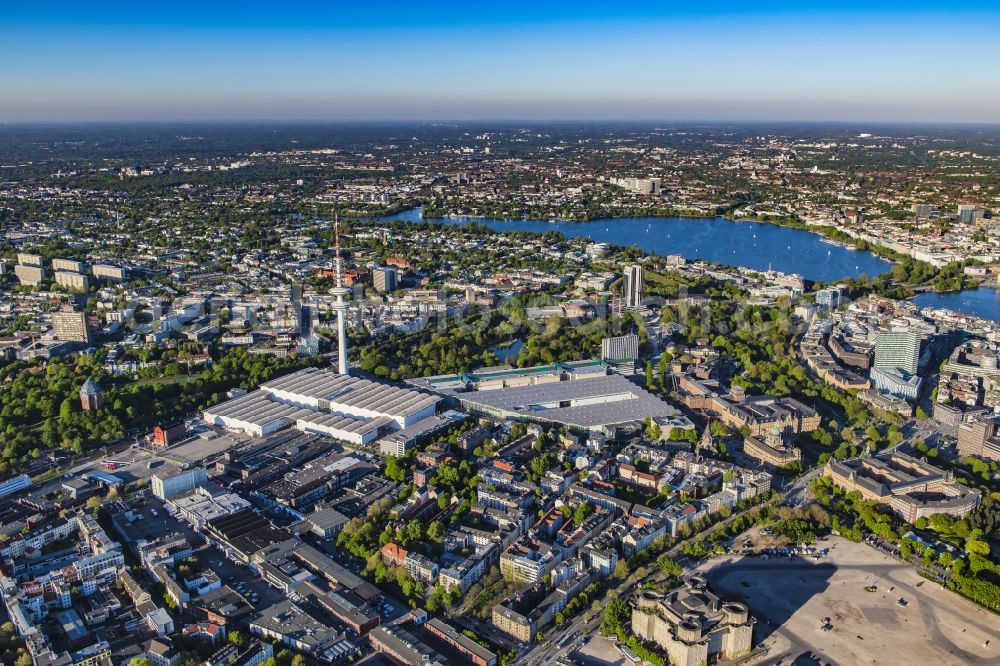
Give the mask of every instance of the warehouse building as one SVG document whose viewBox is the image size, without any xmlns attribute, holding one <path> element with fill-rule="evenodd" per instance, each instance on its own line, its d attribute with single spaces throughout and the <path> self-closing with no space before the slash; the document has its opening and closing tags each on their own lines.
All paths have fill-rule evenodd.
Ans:
<svg viewBox="0 0 1000 666">
<path fill-rule="evenodd" d="M 373 648 L 378 652 L 388 655 L 393 662 L 407 666 L 443 666 L 448 663 L 446 659 L 421 640 L 406 627 L 402 624 L 395 624 L 376 628 L 368 634 L 368 638 Z"/>
<path fill-rule="evenodd" d="M 323 663 L 334 663 L 341 660 L 345 660 L 358 652 L 358 648 L 334 627 L 329 626 L 309 613 L 302 607 L 286 599 L 261 611 L 249 623 L 250 633 L 273 641 L 277 641 L 293 649 L 311 656 Z"/>
<path fill-rule="evenodd" d="M 426 623 L 425 630 L 430 634 L 446 644 L 469 662 L 477 666 L 495 666 L 498 662 L 497 655 L 460 632 L 452 626 L 437 618 L 433 618 Z"/>
<path fill-rule="evenodd" d="M 258 390 L 222 403 L 205 411 L 203 417 L 206 422 L 259 436 L 264 436 L 291 425 L 305 432 L 322 434 L 356 444 L 367 444 L 386 432 L 404 429 L 434 415 L 440 398 L 413 390 L 400 388 L 315 368 L 308 368 L 262 384 Z"/>
</svg>

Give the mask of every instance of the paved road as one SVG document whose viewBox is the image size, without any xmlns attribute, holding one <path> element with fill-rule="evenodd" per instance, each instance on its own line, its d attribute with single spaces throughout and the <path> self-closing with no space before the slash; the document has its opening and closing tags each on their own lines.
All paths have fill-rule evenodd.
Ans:
<svg viewBox="0 0 1000 666">
<path fill-rule="evenodd" d="M 536 645 L 523 655 L 517 663 L 529 666 L 540 666 L 555 663 L 558 659 L 571 653 L 579 647 L 579 638 L 591 635 L 599 626 L 602 620 L 601 613 L 588 622 L 584 621 L 584 613 L 580 613 L 570 621 L 561 626 L 549 630 L 542 644 Z M 805 498 L 805 492 L 808 485 L 822 471 L 816 467 L 802 476 L 788 487 L 782 504 L 789 504 L 798 502 Z M 645 583 L 662 577 L 660 573 L 655 567 L 652 572 L 636 582 L 629 582 L 628 578 L 613 589 L 614 593 L 620 598 L 628 598 L 636 588 Z M 735 514 L 686 540 L 691 541 L 709 533 L 718 527 L 727 525 L 742 514 Z M 682 541 L 667 549 L 664 554 L 670 557 L 677 557 L 686 542 Z M 567 635 L 571 636 L 561 648 L 560 644 Z M 683 566 L 686 561 L 678 559 Z"/>
</svg>

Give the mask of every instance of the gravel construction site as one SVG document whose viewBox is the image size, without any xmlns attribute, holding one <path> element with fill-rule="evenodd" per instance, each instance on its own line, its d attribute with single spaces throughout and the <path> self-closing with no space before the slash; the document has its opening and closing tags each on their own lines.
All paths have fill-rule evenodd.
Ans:
<svg viewBox="0 0 1000 666">
<path fill-rule="evenodd" d="M 912 565 L 904 564 L 867 546 L 832 536 L 820 545 L 830 548 L 829 556 L 822 559 L 794 557 L 769 558 L 736 556 L 709 560 L 698 567 L 698 573 L 706 576 L 712 589 L 725 599 L 743 599 L 757 619 L 754 635 L 755 644 L 765 644 L 767 652 L 743 663 L 747 664 L 848 665 L 875 664 L 1000 665 L 1000 617 L 919 575 Z"/>
</svg>

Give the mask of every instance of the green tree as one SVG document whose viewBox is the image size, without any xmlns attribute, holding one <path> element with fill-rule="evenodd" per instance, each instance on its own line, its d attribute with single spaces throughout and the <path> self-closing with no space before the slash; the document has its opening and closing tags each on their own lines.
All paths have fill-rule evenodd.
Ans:
<svg viewBox="0 0 1000 666">
<path fill-rule="evenodd" d="M 966 552 L 982 556 L 988 556 L 990 552 L 990 547 L 988 542 L 982 540 L 983 532 L 978 528 L 972 530 L 967 539 L 965 545 Z"/>
<path fill-rule="evenodd" d="M 387 456 L 385 463 L 385 469 L 384 473 L 387 478 L 397 483 L 402 483 L 406 478 L 406 469 L 399 465 L 399 460 L 393 456 Z"/>
<path fill-rule="evenodd" d="M 427 529 L 426 534 L 427 538 L 436 543 L 440 543 L 443 541 L 444 527 L 440 521 L 435 520 L 431 522 Z"/>
<path fill-rule="evenodd" d="M 73 416 L 76 402 L 70 398 L 66 398 L 61 402 L 59 416 L 62 421 L 69 421 Z"/>
<path fill-rule="evenodd" d="M 730 436 L 731 432 L 729 427 L 725 424 L 717 420 L 712 420 L 709 425 L 710 433 L 712 436 L 717 438 Z"/>
<path fill-rule="evenodd" d="M 405 534 L 405 539 L 407 542 L 418 541 L 422 539 L 423 535 L 423 526 L 421 522 L 417 520 L 412 520 L 407 523 Z"/>
<path fill-rule="evenodd" d="M 607 635 L 616 635 L 625 628 L 631 617 L 631 610 L 629 606 L 626 602 L 616 596 L 609 599 L 604 608 L 601 632 Z"/>
<path fill-rule="evenodd" d="M 618 580 L 624 580 L 630 573 L 630 568 L 626 560 L 623 558 L 617 561 L 612 577 Z"/>
<path fill-rule="evenodd" d="M 671 579 L 680 577 L 683 570 L 680 564 L 665 555 L 661 555 L 657 560 L 657 564 L 662 574 Z"/>
<path fill-rule="evenodd" d="M 573 515 L 574 525 L 580 527 L 586 519 L 592 512 L 592 508 L 588 502 L 581 502 L 576 508 Z"/>
</svg>

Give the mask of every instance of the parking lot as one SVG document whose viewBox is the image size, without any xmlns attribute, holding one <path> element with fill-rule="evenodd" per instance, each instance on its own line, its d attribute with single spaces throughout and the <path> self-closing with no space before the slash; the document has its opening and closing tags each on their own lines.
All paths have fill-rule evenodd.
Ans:
<svg viewBox="0 0 1000 666">
<path fill-rule="evenodd" d="M 171 533 L 178 532 L 184 535 L 192 547 L 199 547 L 204 543 L 204 539 L 192 528 L 186 523 L 175 519 L 167 513 L 161 500 L 151 495 L 148 490 L 128 500 L 128 507 L 140 514 L 140 518 L 126 525 L 126 532 L 133 541 L 143 539 L 151 541 L 155 539 Z"/>
<path fill-rule="evenodd" d="M 250 605 L 261 608 L 272 605 L 284 598 L 283 594 L 276 589 L 269 586 L 252 571 L 248 566 L 226 559 L 219 550 L 211 546 L 205 545 L 195 553 L 203 565 L 210 568 L 218 574 L 222 580 L 223 584 L 227 585 L 244 597 Z"/>
<path fill-rule="evenodd" d="M 280 592 L 270 587 L 253 572 L 249 567 L 226 558 L 222 551 L 209 544 L 189 525 L 185 521 L 175 519 L 167 513 L 161 500 L 147 494 L 141 498 L 132 499 L 129 503 L 133 509 L 142 513 L 143 518 L 128 525 L 127 530 L 131 538 L 152 540 L 164 535 L 176 532 L 183 534 L 194 550 L 194 554 L 203 567 L 212 569 L 224 583 L 236 590 L 252 605 L 269 605 L 284 598 Z"/>
<path fill-rule="evenodd" d="M 203 425 L 192 419 L 188 424 L 188 436 L 183 442 L 163 450 L 155 450 L 150 443 L 148 435 L 126 448 L 124 444 L 101 455 L 95 455 L 87 461 L 71 467 L 61 474 L 76 477 L 83 477 L 96 472 L 114 474 L 127 483 L 145 483 L 151 476 L 175 473 L 184 465 L 207 464 L 218 458 L 227 450 L 242 443 L 244 438 L 238 435 L 231 435 Z M 54 488 L 60 480 L 54 480 Z"/>
<path fill-rule="evenodd" d="M 245 442 L 247 438 L 236 435 L 225 433 L 220 434 L 217 430 L 201 425 L 194 425 L 183 442 L 162 451 L 162 455 L 168 459 L 182 464 L 186 463 L 192 465 L 199 464 L 219 458 L 222 453 Z"/>
<path fill-rule="evenodd" d="M 82 478 L 96 472 L 112 474 L 120 478 L 127 483 L 145 482 L 155 474 L 179 470 L 179 465 L 167 460 L 144 448 L 131 447 L 121 452 L 97 458 L 72 468 L 65 473 L 75 477 Z"/>
</svg>

